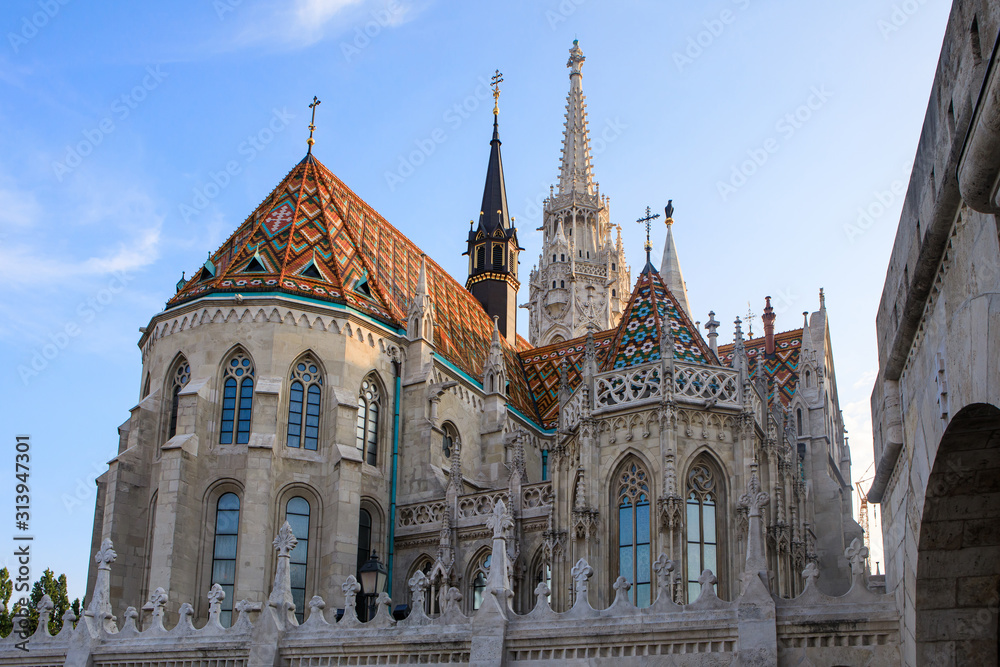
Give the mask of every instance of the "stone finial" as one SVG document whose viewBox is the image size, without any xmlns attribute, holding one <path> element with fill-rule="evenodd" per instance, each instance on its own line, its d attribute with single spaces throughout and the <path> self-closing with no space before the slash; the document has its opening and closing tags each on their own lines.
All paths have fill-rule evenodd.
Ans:
<svg viewBox="0 0 1000 667">
<path fill-rule="evenodd" d="M 815 583 L 820 574 L 819 568 L 817 566 L 814 562 L 809 562 L 802 572 L 802 576 L 806 583 L 805 582 L 804 590 L 815 587 Z"/>
<path fill-rule="evenodd" d="M 94 559 L 98 566 L 98 570 L 91 602 L 85 614 L 92 622 L 92 632 L 97 632 L 98 627 L 102 627 L 108 632 L 117 632 L 110 599 L 110 567 L 117 557 L 112 541 L 105 537 Z"/>
<path fill-rule="evenodd" d="M 111 538 L 107 538 L 103 540 L 100 550 L 95 555 L 95 562 L 97 563 L 100 570 L 110 570 L 110 566 L 116 559 L 117 557 Z"/>
<path fill-rule="evenodd" d="M 295 606 L 291 590 L 290 565 L 290 553 L 297 545 L 298 541 L 287 519 L 282 525 L 273 541 L 273 545 L 278 554 L 277 563 L 273 588 L 268 600 L 269 606 L 275 610 L 278 616 L 278 622 L 283 626 L 289 625 L 293 626 L 298 624 L 294 614 Z"/>
<path fill-rule="evenodd" d="M 416 608 L 423 609 L 425 598 L 425 593 L 429 585 L 428 579 L 423 572 L 418 570 L 407 582 L 411 592 L 411 607 Z"/>
<path fill-rule="evenodd" d="M 734 343 L 743 341 L 742 322 L 741 317 L 736 317 L 734 321 Z"/>
<path fill-rule="evenodd" d="M 575 583 L 575 591 L 578 605 L 581 600 L 587 599 L 589 578 L 594 574 L 593 568 L 589 565 L 585 559 L 581 558 L 571 570 L 571 574 Z"/>
<path fill-rule="evenodd" d="M 632 584 L 626 577 L 619 575 L 613 584 L 613 590 L 615 590 L 615 598 L 613 605 L 630 602 L 630 599 L 628 595 L 629 591 L 632 587 Z"/>
<path fill-rule="evenodd" d="M 705 569 L 699 577 L 698 580 L 704 592 L 706 587 L 712 588 L 711 589 L 714 594 L 714 587 L 718 580 L 711 569 Z"/>
<path fill-rule="evenodd" d="M 281 527 L 273 541 L 273 545 L 278 554 L 279 558 L 283 556 L 288 556 L 298 543 L 293 530 L 287 520 L 286 520 Z"/>
<path fill-rule="evenodd" d="M 670 589 L 672 577 L 672 573 L 675 568 L 674 562 L 668 559 L 666 555 L 661 553 L 652 566 L 657 578 L 657 583 L 660 594 L 666 593 L 670 598 Z"/>
<path fill-rule="evenodd" d="M 858 538 L 855 538 L 847 549 L 845 549 L 845 556 L 850 561 L 852 574 L 856 578 L 865 572 L 865 565 L 869 552 L 868 547 L 863 545 L 862 541 Z"/>
<path fill-rule="evenodd" d="M 748 508 L 748 515 L 760 517 L 762 507 L 768 505 L 770 501 L 768 494 L 762 491 L 757 470 L 757 463 L 751 464 L 751 476 L 748 485 L 748 491 L 740 496 L 739 506 Z"/>
<path fill-rule="evenodd" d="M 48 594 L 44 594 L 36 605 L 36 609 L 38 613 L 38 622 L 35 634 L 50 635 L 48 626 L 51 613 L 54 608 L 53 602 Z"/>
<path fill-rule="evenodd" d="M 222 605 L 226 595 L 221 585 L 214 583 L 211 588 L 207 596 L 209 603 L 209 616 L 208 625 L 222 627 L 220 618 Z"/>
<path fill-rule="evenodd" d="M 361 592 L 361 586 L 354 575 L 348 575 L 341 587 L 343 593 L 345 597 L 345 607 L 344 616 L 356 615 L 356 598 L 358 593 Z"/>
<path fill-rule="evenodd" d="M 236 622 L 233 625 L 233 627 L 239 626 L 250 627 L 249 613 L 254 612 L 260 612 L 264 606 L 259 602 L 251 602 L 245 598 L 235 603 L 235 609 L 238 614 Z"/>
<path fill-rule="evenodd" d="M 549 597 L 551 593 L 551 589 L 545 581 L 541 581 L 534 589 L 534 593 L 536 597 L 536 607 L 548 604 Z"/>
<path fill-rule="evenodd" d="M 457 587 L 452 586 L 448 588 L 445 594 L 445 612 L 453 610 L 457 611 L 460 603 L 463 598 L 463 595 Z"/>
<path fill-rule="evenodd" d="M 63 631 L 73 628 L 73 624 L 79 619 L 70 607 L 63 613 L 62 618 L 62 623 Z"/>
<path fill-rule="evenodd" d="M 326 603 L 320 595 L 315 595 L 308 601 L 309 615 L 305 623 L 312 625 L 318 624 L 323 625 L 329 625 L 323 612 L 326 607 Z"/>
<path fill-rule="evenodd" d="M 150 596 L 146 604 L 143 605 L 142 610 L 151 612 L 151 628 L 165 631 L 164 622 L 164 608 L 168 600 L 167 592 L 161 587 L 157 587 Z"/>
<path fill-rule="evenodd" d="M 138 632 L 137 621 L 139 617 L 139 613 L 134 606 L 129 606 L 124 613 L 124 625 L 122 629 L 123 633 L 130 631 Z"/>
<path fill-rule="evenodd" d="M 720 324 L 715 318 L 715 311 L 710 311 L 708 315 L 709 318 L 704 327 L 708 332 L 707 336 L 709 340 L 709 345 L 713 352 L 717 352 L 717 344 L 718 332 L 717 330 Z"/>
<path fill-rule="evenodd" d="M 493 531 L 493 539 L 505 539 L 506 531 L 513 526 L 513 520 L 507 511 L 506 506 L 501 498 L 494 505 L 493 512 L 486 520 L 487 527 Z"/>
<path fill-rule="evenodd" d="M 671 324 L 669 319 L 664 319 L 661 323 L 661 332 L 659 343 L 660 354 L 662 359 L 668 360 L 673 358 L 674 346 L 674 337 Z"/>
<path fill-rule="evenodd" d="M 193 632 L 194 630 L 192 619 L 194 614 L 194 607 L 189 603 L 186 602 L 181 604 L 178 610 L 179 619 L 177 624 L 174 629 L 175 632 L 182 631 Z"/>
<path fill-rule="evenodd" d="M 769 503 L 769 496 L 761 490 L 757 469 L 757 464 L 753 462 L 747 492 L 740 496 L 739 506 L 748 509 L 748 539 L 744 573 L 748 576 L 758 575 L 765 587 L 769 587 L 768 570 L 764 544 L 763 526 L 761 516 L 761 509 Z"/>
</svg>

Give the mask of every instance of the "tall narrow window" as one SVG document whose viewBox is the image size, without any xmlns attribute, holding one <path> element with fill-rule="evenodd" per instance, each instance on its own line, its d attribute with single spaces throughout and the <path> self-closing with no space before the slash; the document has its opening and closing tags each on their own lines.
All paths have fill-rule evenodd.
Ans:
<svg viewBox="0 0 1000 667">
<path fill-rule="evenodd" d="M 802 412 L 801 408 L 797 408 L 796 414 L 797 424 L 797 435 L 803 435 L 803 423 Z"/>
<path fill-rule="evenodd" d="M 365 509 L 361 509 L 359 513 L 357 558 L 356 571 L 355 575 L 359 582 L 361 579 L 361 567 L 367 562 L 371 555 L 372 529 L 372 521 L 371 514 Z M 368 608 L 368 604 L 363 604 L 358 606 L 358 615 L 360 620 L 367 621 Z"/>
<path fill-rule="evenodd" d="M 542 450 L 541 455 L 541 481 L 548 481 L 548 450 Z"/>
<path fill-rule="evenodd" d="M 190 367 L 186 359 L 182 358 L 177 365 L 173 375 L 171 393 L 171 400 L 167 439 L 172 438 L 176 433 L 176 429 L 179 405 L 179 394 L 181 390 L 188 382 L 190 378 Z"/>
<path fill-rule="evenodd" d="M 492 555 L 487 552 L 479 557 L 474 566 L 474 573 L 471 579 L 473 610 L 478 610 L 483 603 L 486 586 Z"/>
<path fill-rule="evenodd" d="M 373 378 L 369 377 L 363 381 L 359 397 L 357 423 L 357 447 L 370 465 L 376 465 L 377 461 L 378 438 L 379 432 L 379 418 L 381 398 L 379 388 Z"/>
<path fill-rule="evenodd" d="M 650 513 L 650 496 L 646 471 L 634 462 L 627 465 L 618 478 L 619 486 L 617 496 L 619 529 L 618 538 L 619 575 L 634 583 L 629 595 L 637 607 L 649 606 L 651 602 Z"/>
<path fill-rule="evenodd" d="M 310 504 L 303 498 L 297 496 L 289 500 L 286 505 L 286 519 L 291 527 L 297 540 L 296 546 L 290 554 L 290 568 L 291 590 L 295 607 L 296 618 L 300 624 L 304 621 L 306 580 L 308 553 L 310 513 Z"/>
<path fill-rule="evenodd" d="M 688 601 L 692 602 L 697 599 L 701 589 L 699 578 L 703 571 L 708 569 L 718 574 L 717 506 L 718 498 L 715 478 L 709 467 L 703 463 L 696 463 L 691 469 L 688 476 L 687 514 L 687 585 Z"/>
<path fill-rule="evenodd" d="M 485 243 L 476 247 L 476 264 L 475 268 L 479 269 L 483 269 L 485 265 L 486 251 Z"/>
<path fill-rule="evenodd" d="M 220 617 L 220 621 L 224 627 L 229 627 L 232 622 L 233 601 L 235 596 L 235 588 L 240 502 L 239 498 L 234 492 L 222 494 L 217 503 L 212 572 L 212 583 L 220 585 L 225 593 Z"/>
<path fill-rule="evenodd" d="M 492 257 L 493 269 L 498 271 L 503 269 L 503 247 L 499 244 L 493 244 L 492 253 Z"/>
<path fill-rule="evenodd" d="M 223 389 L 223 404 L 220 435 L 220 444 L 231 444 L 235 441 L 238 445 L 248 443 L 250 433 L 254 384 L 254 368 L 249 358 L 241 351 L 234 354 L 225 367 Z"/>
<path fill-rule="evenodd" d="M 317 363 L 311 357 L 305 357 L 295 365 L 291 373 L 287 442 L 287 446 L 296 448 L 301 447 L 308 450 L 316 450 L 318 446 L 322 379 Z"/>
</svg>

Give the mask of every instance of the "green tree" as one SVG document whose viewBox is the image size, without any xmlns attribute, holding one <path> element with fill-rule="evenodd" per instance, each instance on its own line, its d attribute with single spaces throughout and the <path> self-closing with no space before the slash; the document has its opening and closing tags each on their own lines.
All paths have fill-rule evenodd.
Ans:
<svg viewBox="0 0 1000 667">
<path fill-rule="evenodd" d="M 0 571 L 0 636 L 5 637 L 11 633 L 13 625 L 12 616 L 12 610 L 8 609 L 8 605 L 13 591 L 13 583 L 10 578 L 8 569 L 3 567 Z"/>
<path fill-rule="evenodd" d="M 48 594 L 53 604 L 48 626 L 50 634 L 56 635 L 62 627 L 62 616 L 68 609 L 73 608 L 78 615 L 77 611 L 80 607 L 80 602 L 78 598 L 71 603 L 68 598 L 67 580 L 65 574 L 56 577 L 53 571 L 47 568 L 38 581 L 34 583 L 29 600 L 29 607 L 26 611 L 28 622 L 27 628 L 28 632 L 33 633 L 37 627 L 39 614 L 37 607 L 44 594 Z"/>
</svg>

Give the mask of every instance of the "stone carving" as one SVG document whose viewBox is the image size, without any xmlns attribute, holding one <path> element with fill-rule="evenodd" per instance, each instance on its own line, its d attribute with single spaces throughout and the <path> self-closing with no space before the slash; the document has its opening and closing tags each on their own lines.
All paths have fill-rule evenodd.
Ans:
<svg viewBox="0 0 1000 667">
<path fill-rule="evenodd" d="M 633 584 L 625 577 L 620 575 L 616 579 L 612 586 L 615 593 L 615 598 L 613 602 L 613 606 L 616 606 L 620 604 L 632 604 L 628 594 Z"/>
<path fill-rule="evenodd" d="M 661 553 L 652 566 L 657 578 L 658 595 L 673 599 L 671 592 L 671 588 L 673 573 L 675 566 L 674 562 L 668 559 L 666 555 Z"/>
<path fill-rule="evenodd" d="M 226 596 L 225 592 L 219 583 L 214 583 L 207 596 L 209 603 L 209 616 L 208 625 L 222 627 L 220 619 L 222 604 Z"/>
<path fill-rule="evenodd" d="M 571 570 L 571 575 L 574 579 L 575 585 L 574 589 L 577 602 L 579 605 L 581 600 L 586 600 L 588 593 L 588 583 L 594 572 L 593 568 L 587 563 L 585 559 L 581 558 Z"/>
<path fill-rule="evenodd" d="M 123 634 L 135 632 L 138 632 L 137 621 L 139 617 L 139 613 L 134 606 L 129 606 L 124 613 L 125 622 L 121 632 Z"/>
<path fill-rule="evenodd" d="M 298 542 L 287 519 L 282 525 L 272 543 L 278 553 L 276 570 L 273 588 L 268 600 L 269 606 L 275 610 L 279 623 L 293 626 L 298 624 L 294 613 L 295 607 L 291 589 L 290 560 L 290 554 Z"/>
<path fill-rule="evenodd" d="M 595 409 L 602 409 L 625 403 L 631 403 L 647 399 L 658 398 L 663 395 L 662 371 L 659 365 L 646 365 L 631 369 L 621 370 L 597 375 L 595 379 Z"/>
<path fill-rule="evenodd" d="M 806 583 L 805 584 L 804 589 L 815 588 L 815 582 L 820 574 L 819 569 L 814 562 L 809 562 L 802 572 L 802 576 Z"/>
<path fill-rule="evenodd" d="M 851 570 L 855 580 L 864 575 L 866 571 L 866 563 L 869 552 L 868 547 L 863 545 L 862 541 L 858 538 L 855 538 L 844 552 L 845 556 L 849 561 L 851 565 Z"/>
<path fill-rule="evenodd" d="M 354 575 L 349 575 L 341 586 L 341 589 L 345 597 L 345 606 L 344 617 L 357 618 L 356 605 L 356 598 L 358 593 L 361 592 L 361 586 Z"/>
<path fill-rule="evenodd" d="M 98 627 L 102 627 L 106 631 L 112 633 L 117 631 L 110 599 L 110 567 L 117 557 L 112 541 L 107 538 L 102 541 L 101 547 L 95 555 L 95 561 L 98 566 L 98 571 L 91 603 L 84 615 L 94 624 L 92 630 L 96 632 Z"/>
<path fill-rule="evenodd" d="M 408 585 L 410 589 L 412 602 L 411 607 L 422 610 L 424 605 L 426 592 L 429 585 L 428 579 L 424 573 L 418 570 L 408 581 Z"/>
<path fill-rule="evenodd" d="M 324 615 L 323 611 L 326 607 L 326 604 L 322 597 L 315 595 L 309 600 L 308 605 L 310 612 L 307 622 L 315 622 L 324 625 L 329 625 Z"/>
<path fill-rule="evenodd" d="M 549 597 L 551 594 L 550 588 L 545 581 L 541 581 L 534 589 L 534 594 L 536 597 L 536 608 L 543 606 L 547 606 L 549 603 Z"/>
<path fill-rule="evenodd" d="M 146 604 L 143 605 L 142 610 L 147 611 L 151 613 L 150 621 L 152 629 L 165 631 L 164 622 L 164 608 L 168 600 L 168 596 L 162 587 L 157 587 L 150 596 Z"/>
</svg>

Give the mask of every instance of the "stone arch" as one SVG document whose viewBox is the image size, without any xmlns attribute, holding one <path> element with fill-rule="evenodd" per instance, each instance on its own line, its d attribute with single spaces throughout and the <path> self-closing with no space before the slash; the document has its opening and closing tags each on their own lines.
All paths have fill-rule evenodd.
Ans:
<svg viewBox="0 0 1000 667">
<path fill-rule="evenodd" d="M 711 569 L 718 579 L 718 589 L 720 596 L 730 589 L 729 544 L 730 531 L 729 508 L 731 495 L 728 487 L 729 471 L 708 446 L 702 446 L 686 459 L 680 469 L 678 484 L 686 508 L 682 515 L 683 526 L 682 573 L 685 583 L 683 595 L 690 604 L 695 598 L 688 582 L 696 581 L 703 569 Z M 695 569 L 690 562 L 689 516 L 699 516 L 699 557 L 701 562 Z M 714 535 L 706 535 L 708 507 L 712 508 Z M 714 545 L 714 549 L 709 550 L 709 545 Z"/>
<path fill-rule="evenodd" d="M 196 581 L 198 590 L 209 590 L 212 585 L 212 569 L 217 505 L 220 497 L 227 493 L 235 493 L 240 500 L 241 508 L 240 525 L 237 548 L 242 548 L 242 542 L 246 536 L 243 525 L 242 509 L 245 505 L 246 496 L 245 487 L 240 480 L 230 477 L 223 477 L 215 480 L 206 487 L 201 500 L 201 529 L 199 533 Z M 208 618 L 208 606 L 206 596 L 196 596 L 194 602 L 196 618 Z M 237 588 L 239 585 L 239 569 L 237 568 Z"/>
<path fill-rule="evenodd" d="M 311 349 L 306 349 L 293 360 L 288 367 L 281 381 L 289 388 L 283 394 L 279 415 L 278 433 L 285 435 L 285 446 L 289 441 L 289 427 L 292 382 L 299 381 L 306 386 L 310 385 L 297 370 L 297 365 L 310 358 L 318 368 L 318 382 L 314 377 L 310 378 L 312 384 L 316 384 L 320 390 L 319 441 L 316 449 L 320 450 L 322 443 L 326 441 L 325 434 L 330 429 L 330 418 L 323 415 L 331 415 L 335 412 L 331 405 L 333 389 L 327 381 L 328 375 L 320 356 Z M 302 431 L 305 429 L 306 406 L 302 404 Z M 299 447 L 304 447 L 304 441 L 300 438 Z M 307 396 L 302 396 L 304 402 Z"/>
<path fill-rule="evenodd" d="M 653 597 L 653 576 L 651 565 L 658 547 L 656 536 L 655 506 L 656 492 L 654 485 L 655 475 L 654 470 L 640 454 L 631 449 L 626 451 L 612 468 L 610 479 L 602 486 L 608 499 L 609 565 L 607 576 L 609 584 L 622 575 L 633 584 L 628 594 L 634 605 L 641 607 L 649 606 Z"/>
<path fill-rule="evenodd" d="M 466 604 L 466 613 L 473 613 L 478 607 L 477 603 L 485 599 L 486 591 L 485 584 L 488 571 L 487 563 L 491 563 L 492 554 L 490 546 L 483 546 L 473 553 L 472 558 L 468 561 L 463 579 L 466 589 L 463 593 L 463 600 Z M 475 595 L 477 591 L 481 592 L 479 596 Z"/>
<path fill-rule="evenodd" d="M 939 443 L 928 478 L 919 531 L 914 601 L 917 665 L 958 664 L 998 665 L 998 606 L 1000 602 L 1000 495 L 997 481 L 1000 477 L 1000 409 L 993 405 L 980 403 L 965 407 L 953 417 Z"/>
<path fill-rule="evenodd" d="M 179 393 L 191 379 L 190 364 L 186 356 L 182 351 L 178 351 L 166 369 L 162 380 L 163 384 L 160 396 L 162 397 L 160 415 L 160 441 L 155 453 L 155 459 L 160 457 L 160 447 L 175 434 L 179 405 Z"/>
</svg>

